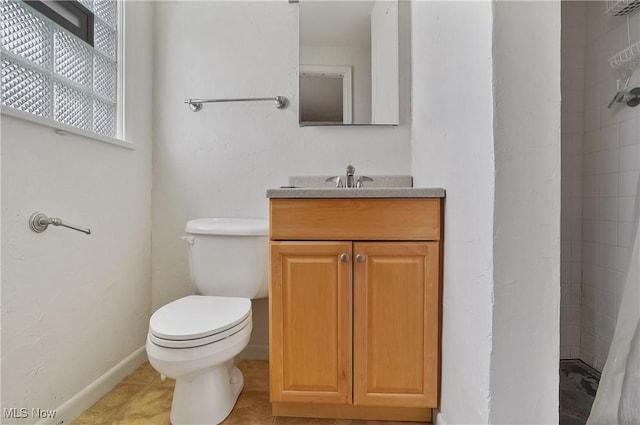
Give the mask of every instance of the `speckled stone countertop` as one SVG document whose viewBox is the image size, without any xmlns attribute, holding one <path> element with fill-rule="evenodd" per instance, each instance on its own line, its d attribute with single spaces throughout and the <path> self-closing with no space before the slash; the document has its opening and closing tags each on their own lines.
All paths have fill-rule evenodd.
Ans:
<svg viewBox="0 0 640 425">
<path fill-rule="evenodd" d="M 289 176 L 289 186 L 273 189 L 268 189 L 266 194 L 267 198 L 445 198 L 445 190 L 441 188 L 412 188 L 413 177 L 409 175 L 371 175 L 372 181 L 365 182 L 365 186 L 361 188 L 335 188 L 335 183 L 325 181 L 329 176 Z M 360 176 L 356 174 L 355 179 Z"/>
<path fill-rule="evenodd" d="M 380 187 L 376 188 L 290 188 L 268 189 L 266 194 L 267 198 L 445 198 L 445 190 L 441 188 L 425 188 L 395 187 L 387 188 Z"/>
</svg>

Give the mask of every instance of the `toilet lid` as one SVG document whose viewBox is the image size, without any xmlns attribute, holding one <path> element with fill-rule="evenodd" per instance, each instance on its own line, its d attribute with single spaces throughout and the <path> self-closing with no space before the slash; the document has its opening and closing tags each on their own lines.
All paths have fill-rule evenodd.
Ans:
<svg viewBox="0 0 640 425">
<path fill-rule="evenodd" d="M 181 341 L 205 338 L 209 336 L 223 332 L 241 323 L 251 315 L 251 301 L 246 298 L 205 296 L 191 295 L 172 302 L 158 309 L 152 316 L 150 320 L 150 333 L 159 338 L 172 341 Z"/>
</svg>

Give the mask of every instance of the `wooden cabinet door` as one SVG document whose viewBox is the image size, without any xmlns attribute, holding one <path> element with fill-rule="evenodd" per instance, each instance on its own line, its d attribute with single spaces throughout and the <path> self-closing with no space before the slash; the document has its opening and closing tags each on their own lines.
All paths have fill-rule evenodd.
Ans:
<svg viewBox="0 0 640 425">
<path fill-rule="evenodd" d="M 437 407 L 439 370 L 439 242 L 393 242 L 367 243 L 354 243 L 354 404 L 370 406 Z"/>
<path fill-rule="evenodd" d="M 352 327 L 351 242 L 270 242 L 271 263 L 270 278 L 270 392 L 272 401 L 293 401 L 317 403 L 351 403 L 352 397 L 351 385 L 352 381 Z M 350 257 L 340 258 L 344 253 Z"/>
</svg>

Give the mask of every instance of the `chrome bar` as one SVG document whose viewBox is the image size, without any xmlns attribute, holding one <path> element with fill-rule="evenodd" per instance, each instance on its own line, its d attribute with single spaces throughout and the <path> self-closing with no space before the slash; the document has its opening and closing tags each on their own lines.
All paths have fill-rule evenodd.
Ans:
<svg viewBox="0 0 640 425">
<path fill-rule="evenodd" d="M 32 231 L 38 233 L 42 233 L 47 229 L 49 225 L 60 226 L 75 230 L 87 234 L 91 234 L 91 230 L 70 224 L 62 222 L 61 218 L 50 218 L 46 215 L 42 213 L 36 212 L 31 215 L 29 221 L 29 225 Z"/>
<path fill-rule="evenodd" d="M 194 113 L 202 109 L 203 103 L 211 103 L 234 102 L 259 101 L 274 101 L 276 108 L 281 109 L 285 109 L 288 105 L 288 99 L 283 96 L 278 96 L 274 97 L 254 98 L 239 98 L 217 99 L 186 99 L 184 103 L 188 104 L 190 108 Z"/>
</svg>

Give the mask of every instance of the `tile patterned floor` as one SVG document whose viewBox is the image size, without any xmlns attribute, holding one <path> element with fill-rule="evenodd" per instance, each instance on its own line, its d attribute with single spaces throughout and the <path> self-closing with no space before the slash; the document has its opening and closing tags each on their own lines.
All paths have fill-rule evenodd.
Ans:
<svg viewBox="0 0 640 425">
<path fill-rule="evenodd" d="M 174 383 L 172 379 L 161 380 L 159 374 L 146 362 L 75 420 L 71 425 L 170 425 L 170 412 Z M 371 421 L 298 418 L 272 417 L 268 391 L 268 361 L 237 361 L 237 366 L 242 370 L 245 380 L 245 387 L 229 417 L 222 423 L 226 425 L 412 425 L 425 425 L 425 423 L 413 422 Z"/>
<path fill-rule="evenodd" d="M 560 360 L 560 408 L 559 425 L 584 425 L 590 413 L 592 405 L 594 401 L 600 378 L 600 374 L 597 370 L 580 360 Z"/>
</svg>

